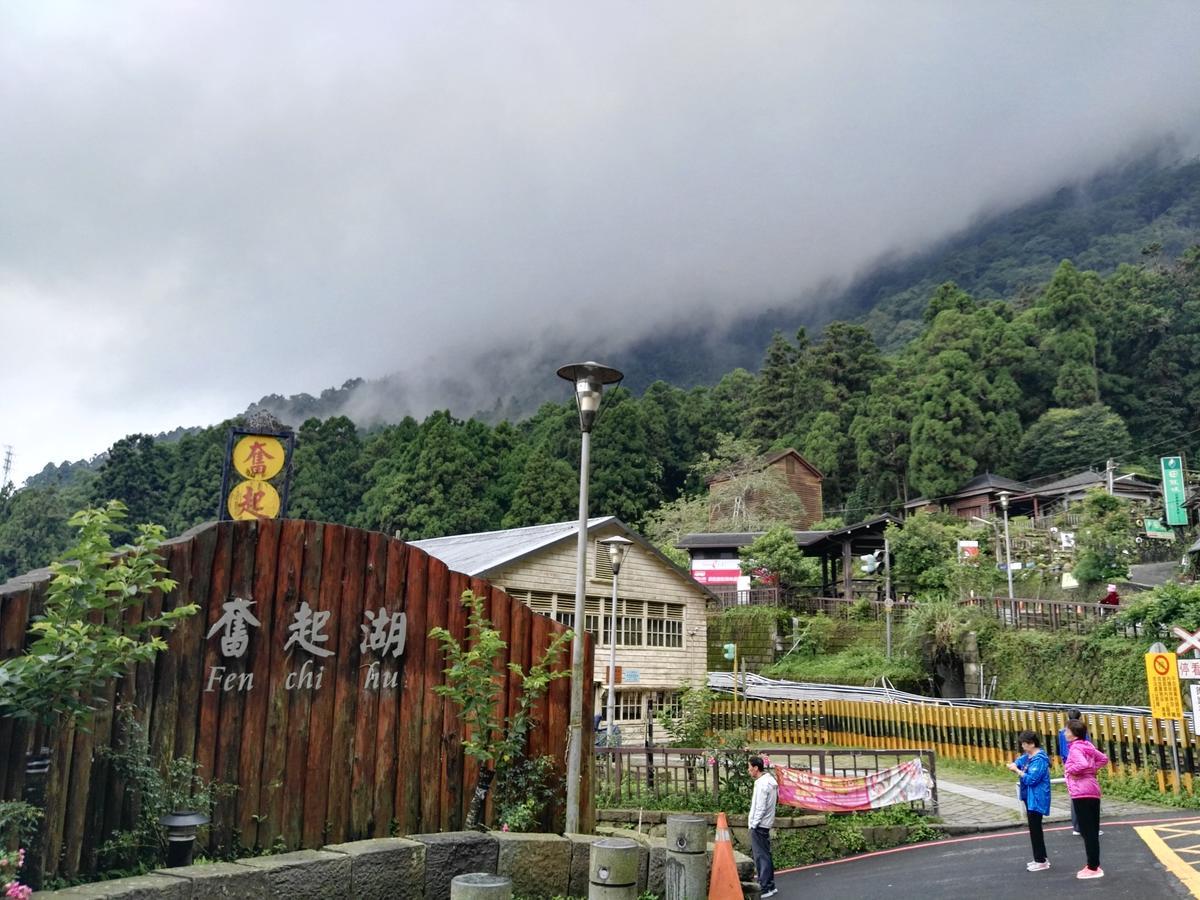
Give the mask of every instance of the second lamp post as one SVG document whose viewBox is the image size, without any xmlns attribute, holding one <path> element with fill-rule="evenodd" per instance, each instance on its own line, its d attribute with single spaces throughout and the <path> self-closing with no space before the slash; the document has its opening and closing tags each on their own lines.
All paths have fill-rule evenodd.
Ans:
<svg viewBox="0 0 1200 900">
<path fill-rule="evenodd" d="M 608 677 L 607 714 L 607 737 L 606 746 L 612 747 L 615 743 L 615 680 L 617 635 L 618 577 L 620 568 L 627 551 L 633 542 L 621 536 L 614 536 L 598 542 L 608 550 L 613 575 L 612 584 L 612 597 L 610 609 L 611 624 L 610 631 L 610 651 Z M 600 626 L 603 627 L 603 617 Z"/>
</svg>

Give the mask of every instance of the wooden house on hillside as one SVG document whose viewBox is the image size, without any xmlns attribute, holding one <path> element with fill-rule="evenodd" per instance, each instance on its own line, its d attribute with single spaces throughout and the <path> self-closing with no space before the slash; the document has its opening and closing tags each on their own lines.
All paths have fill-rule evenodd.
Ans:
<svg viewBox="0 0 1200 900">
<path fill-rule="evenodd" d="M 998 514 L 1000 507 L 1000 494 L 1006 492 L 1012 499 L 1009 503 L 1015 503 L 1011 514 L 1020 515 L 1029 512 L 1025 507 L 1030 506 L 1028 498 L 1030 486 L 989 472 L 973 478 L 949 495 L 935 498 L 918 497 L 904 504 L 904 513 L 906 517 L 922 510 L 941 510 L 968 519 L 975 515 L 984 518 Z M 1015 507 L 1017 497 L 1021 498 L 1021 509 Z"/>
<path fill-rule="evenodd" d="M 610 615 L 613 575 L 609 553 L 599 542 L 614 535 L 633 540 L 618 573 L 616 721 L 628 740 L 641 740 L 643 724 L 666 704 L 678 709 L 680 688 L 707 684 L 707 605 L 717 597 L 614 516 L 589 519 L 585 626 L 595 642 L 594 689 L 607 684 L 612 630 Z M 411 542 L 454 570 L 475 577 L 485 578 L 537 612 L 573 628 L 577 563 L 578 523 L 573 521 L 499 531 L 451 536 Z M 597 696 L 596 709 L 603 709 Z"/>
<path fill-rule="evenodd" d="M 770 470 L 778 474 L 792 491 L 799 497 L 803 505 L 804 513 L 798 520 L 786 523 L 798 530 L 809 530 L 814 523 L 823 519 L 822 474 L 794 449 L 788 448 L 761 458 L 754 465 L 754 471 Z M 718 518 L 718 504 L 721 492 L 720 487 L 743 473 L 736 471 L 725 471 L 709 477 L 706 481 L 710 499 L 710 521 Z M 740 501 L 746 506 L 743 512 L 753 512 L 762 502 L 761 498 L 752 493 Z"/>
</svg>

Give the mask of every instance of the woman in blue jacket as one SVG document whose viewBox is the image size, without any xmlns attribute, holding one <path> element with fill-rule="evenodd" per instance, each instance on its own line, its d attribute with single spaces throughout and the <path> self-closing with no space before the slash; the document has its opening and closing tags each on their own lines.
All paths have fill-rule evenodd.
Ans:
<svg viewBox="0 0 1200 900">
<path fill-rule="evenodd" d="M 1048 815 L 1050 810 L 1050 777 L 1048 756 L 1042 748 L 1039 736 L 1032 731 L 1022 731 L 1018 738 L 1023 754 L 1013 762 L 1008 764 L 1008 768 L 1019 775 L 1019 798 L 1025 804 L 1034 860 L 1027 864 L 1028 871 L 1044 871 L 1050 867 L 1047 856 L 1042 824 L 1043 816 Z"/>
</svg>

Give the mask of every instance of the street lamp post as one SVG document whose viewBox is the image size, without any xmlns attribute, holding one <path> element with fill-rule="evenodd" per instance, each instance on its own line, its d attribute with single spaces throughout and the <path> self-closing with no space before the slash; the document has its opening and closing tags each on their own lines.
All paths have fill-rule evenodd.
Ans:
<svg viewBox="0 0 1200 900">
<path fill-rule="evenodd" d="M 610 653 L 608 675 L 607 716 L 608 723 L 607 730 L 608 737 L 607 746 L 614 747 L 615 731 L 615 683 L 617 628 L 618 582 L 619 571 L 627 551 L 633 542 L 621 536 L 614 536 L 599 542 L 608 550 L 613 574 L 612 595 L 610 610 L 611 625 L 610 632 Z"/>
<path fill-rule="evenodd" d="M 1009 491 L 999 491 L 998 496 L 1002 510 L 1004 525 L 1004 534 L 1008 596 L 1011 602 L 1014 598 L 1012 570 L 1011 549 L 1008 514 L 1010 495 Z"/>
<path fill-rule="evenodd" d="M 590 460 L 590 434 L 598 413 L 604 385 L 618 383 L 624 378 L 620 371 L 592 362 L 564 365 L 557 372 L 558 376 L 573 383 L 582 436 L 581 447 L 576 589 L 573 623 L 571 693 L 567 761 L 565 830 L 569 833 L 579 832 L 583 723 L 584 651 L 587 531 L 588 519 L 588 484 Z"/>
</svg>

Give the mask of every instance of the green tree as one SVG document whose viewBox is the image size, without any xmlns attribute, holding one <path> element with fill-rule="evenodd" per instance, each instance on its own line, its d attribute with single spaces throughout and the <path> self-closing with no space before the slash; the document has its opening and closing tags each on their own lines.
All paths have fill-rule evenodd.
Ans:
<svg viewBox="0 0 1200 900">
<path fill-rule="evenodd" d="M 754 382 L 749 402 L 749 435 L 763 445 L 768 445 L 788 432 L 795 419 L 799 376 L 797 366 L 800 356 L 807 348 L 808 339 L 803 329 L 798 335 L 799 349 L 778 331 L 773 334 L 762 366 Z"/>
<path fill-rule="evenodd" d="M 1022 477 L 1029 478 L 1073 471 L 1093 467 L 1100 461 L 1107 459 L 1129 459 L 1132 453 L 1132 440 L 1124 422 L 1113 410 L 1101 403 L 1075 409 L 1057 408 L 1047 410 L 1023 435 L 1019 451 L 1019 464 Z"/>
<path fill-rule="evenodd" d="M 0 489 L 0 583 L 18 575 L 46 565 L 70 545 L 72 534 L 68 521 L 70 510 L 64 492 L 55 486 L 29 487 L 16 491 L 9 484 Z"/>
<path fill-rule="evenodd" d="M 890 550 L 893 556 L 892 575 L 894 583 L 912 590 L 920 595 L 949 596 L 969 587 L 980 588 L 990 582 L 992 570 L 973 564 L 961 564 L 958 559 L 957 541 L 967 539 L 979 539 L 979 529 L 956 516 L 921 511 L 905 520 L 903 528 L 890 524 L 887 529 Z"/>
<path fill-rule="evenodd" d="M 511 528 L 569 520 L 578 516 L 578 495 L 579 473 L 564 459 L 551 457 L 544 448 L 538 447 L 528 453 L 521 477 L 514 490 L 509 508 L 503 518 L 502 527 Z"/>
<path fill-rule="evenodd" d="M 798 545 L 793 530 L 785 525 L 779 525 L 761 535 L 748 545 L 738 550 L 743 574 L 751 575 L 761 580 L 771 580 L 784 590 L 812 590 L 820 585 L 821 578 L 819 565 L 815 559 L 804 555 Z"/>
<path fill-rule="evenodd" d="M 344 415 L 323 420 L 309 419 L 302 424 L 297 434 L 297 443 L 293 460 L 292 484 L 289 499 L 289 516 L 337 523 L 349 522 L 362 497 L 365 472 L 362 443 L 354 423 Z"/>
<path fill-rule="evenodd" d="M 1088 492 L 1083 503 L 1083 518 L 1076 531 L 1076 560 L 1072 573 L 1082 586 L 1087 588 L 1113 580 L 1127 578 L 1135 547 L 1129 502 L 1098 489 Z"/>
<path fill-rule="evenodd" d="M 33 640 L 26 653 L 0 662 L 0 714 L 16 718 L 33 718 L 46 723 L 83 721 L 94 711 L 87 695 L 109 680 L 124 675 L 134 664 L 151 661 L 167 644 L 157 632 L 198 611 L 194 603 L 130 621 L 127 612 L 141 605 L 152 591 L 171 592 L 176 583 L 167 577 L 158 550 L 164 535 L 160 525 L 139 524 L 134 542 L 115 548 L 111 540 L 125 514 L 124 505 L 111 500 L 104 507 L 79 511 L 68 522 L 80 532 L 77 543 L 52 565 L 44 612 L 31 625 Z"/>
<path fill-rule="evenodd" d="M 429 637 L 437 641 L 445 657 L 445 683 L 434 687 L 435 692 L 447 698 L 458 707 L 463 733 L 463 751 L 478 763 L 477 785 L 467 817 L 466 828 L 478 828 L 493 777 L 517 765 L 524 756 L 528 732 L 533 723 L 533 706 L 547 691 L 552 681 L 570 676 L 570 669 L 553 670 L 553 666 L 569 645 L 574 633 L 568 630 L 554 636 L 539 660 L 525 672 L 517 662 L 510 662 L 507 667 L 520 686 L 519 702 L 514 712 L 502 718 L 500 714 L 503 685 L 495 676 L 496 663 L 507 645 L 485 614 L 484 599 L 468 590 L 461 595 L 460 601 L 468 610 L 467 638 L 460 642 L 444 627 L 430 629 Z"/>
<path fill-rule="evenodd" d="M 113 499 L 121 501 L 132 523 L 161 521 L 169 514 L 170 476 L 173 466 L 172 451 L 149 435 L 135 434 L 118 440 L 108 451 L 107 458 L 100 468 L 93 490 L 93 502 L 102 503 Z"/>
<path fill-rule="evenodd" d="M 403 458 L 384 465 L 378 464 L 372 471 L 374 482 L 365 495 L 360 521 L 367 527 L 398 534 L 406 540 L 487 530 L 499 527 L 501 514 L 487 488 L 496 470 L 487 426 L 475 421 L 464 423 L 451 417 L 448 411 L 438 411 L 430 415 L 420 427 L 417 437 L 406 449 Z"/>
</svg>

